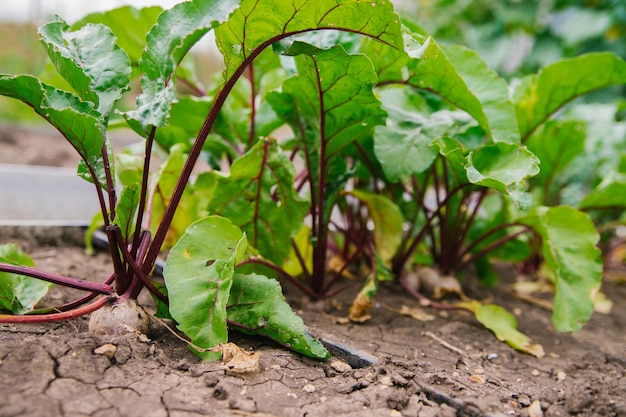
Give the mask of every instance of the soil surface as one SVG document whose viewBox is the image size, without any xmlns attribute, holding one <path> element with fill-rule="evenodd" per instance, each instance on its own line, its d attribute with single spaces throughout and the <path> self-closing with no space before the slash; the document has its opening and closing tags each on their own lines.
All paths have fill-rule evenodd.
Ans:
<svg viewBox="0 0 626 417">
<path fill-rule="evenodd" d="M 291 352 L 268 340 L 231 333 L 233 342 L 247 350 L 261 352 L 258 369 L 236 373 L 220 362 L 201 362 L 182 342 L 160 323 L 153 321 L 149 335 L 97 336 L 87 332 L 88 318 L 41 325 L 0 325 L 0 383 L 3 393 L 0 403 L 0 416 L 94 416 L 169 416 L 421 416 L 626 416 L 626 291 L 626 287 L 612 281 L 604 283 L 603 290 L 614 303 L 611 314 L 595 314 L 581 331 L 573 335 L 556 332 L 550 323 L 550 312 L 510 295 L 506 290 L 517 275 L 512 268 L 503 267 L 500 289 L 487 291 L 466 280 L 465 292 L 472 297 L 489 300 L 517 314 L 519 329 L 545 348 L 546 356 L 540 359 L 512 350 L 467 314 L 424 309 L 418 319 L 398 313 L 402 305 L 419 310 L 419 303 L 395 284 L 382 285 L 370 320 L 362 324 L 337 324 L 337 318 L 344 317 L 357 289 L 346 291 L 324 305 L 323 312 L 304 302 L 301 295 L 286 285 L 285 295 L 313 333 L 318 336 L 336 353 L 332 360 L 321 363 Z M 82 247 L 82 231 L 78 228 L 1 227 L 0 243 L 16 242 L 33 257 L 39 269 L 102 282 L 112 269 L 105 252 L 87 258 Z M 9 152 L 31 155 L 31 161 L 55 162 L 28 152 L 59 155 L 47 146 L 29 145 L 32 131 L 0 126 L 0 156 Z M 78 296 L 77 292 L 54 287 L 41 303 L 55 306 Z M 140 298 L 150 311 L 150 297 Z M 19 152 L 10 147 L 19 142 Z M 368 360 L 376 363 L 363 366 Z M 20 134 L 19 141 L 11 139 Z"/>
</svg>

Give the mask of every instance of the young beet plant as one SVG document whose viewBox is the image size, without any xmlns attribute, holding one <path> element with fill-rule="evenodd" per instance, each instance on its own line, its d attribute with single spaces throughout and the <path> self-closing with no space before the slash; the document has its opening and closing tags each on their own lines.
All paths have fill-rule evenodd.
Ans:
<svg viewBox="0 0 626 417">
<path fill-rule="evenodd" d="M 277 281 L 253 272 L 243 272 L 235 268 L 258 256 L 257 246 L 276 244 L 277 261 L 283 244 L 261 239 L 288 239 L 298 231 L 293 224 L 306 215 L 293 188 L 291 164 L 278 154 L 275 142 L 250 136 L 250 165 L 234 166 L 230 176 L 245 175 L 258 168 L 251 180 L 257 185 L 241 206 L 227 204 L 228 188 L 218 178 L 206 176 L 194 182 L 193 190 L 203 187 L 213 192 L 213 205 L 223 199 L 225 210 L 232 210 L 234 216 L 246 216 L 252 204 L 254 216 L 262 216 L 272 234 L 264 237 L 257 221 L 250 226 L 254 231 L 252 246 L 246 233 L 229 219 L 212 215 L 193 222 L 169 253 L 165 269 L 166 290 L 149 276 L 164 244 L 190 208 L 180 204 L 186 194 L 194 192 L 188 187 L 193 169 L 207 141 L 225 103 L 254 59 L 273 45 L 288 43 L 291 36 L 313 30 L 338 29 L 367 36 L 401 49 L 400 25 L 389 2 L 309 2 L 297 7 L 290 1 L 202 1 L 185 2 L 161 13 L 146 35 L 146 44 L 138 63 L 142 90 L 137 99 L 137 110 L 120 113 L 129 125 L 146 137 L 143 164 L 127 154 L 115 159 L 106 131 L 116 103 L 129 88 L 134 54 L 120 48 L 110 27 L 90 23 L 73 29 L 60 19 L 40 27 L 40 37 L 57 71 L 72 88 L 64 91 L 29 75 L 0 75 L 0 94 L 22 100 L 60 131 L 81 156 L 78 174 L 94 184 L 115 270 L 102 284 L 51 274 L 26 266 L 25 256 L 10 245 L 2 252 L 3 307 L 24 315 L 1 315 L 0 322 L 38 322 L 68 319 L 109 307 L 114 311 L 128 300 L 134 301 L 143 287 L 151 291 L 163 316 L 170 314 L 194 344 L 205 351 L 227 341 L 227 328 L 265 335 L 297 351 L 316 358 L 328 358 L 327 350 L 307 333 L 302 322 L 286 304 Z M 185 81 L 181 61 L 200 37 L 215 28 L 218 47 L 224 56 L 223 81 L 210 98 L 201 128 L 196 132 L 186 160 L 179 151 L 177 161 L 173 152 L 151 182 L 150 163 L 158 131 L 166 125 L 173 105 L 177 100 L 175 84 L 178 69 Z M 88 295 L 68 304 L 42 310 L 29 311 L 48 287 L 49 282 L 86 291 Z M 319 144 L 309 136 L 310 145 L 336 151 L 341 144 Z M 141 26 L 154 15 L 154 8 L 141 15 Z M 220 357 L 216 351 L 197 352 L 206 359 Z M 120 178 L 122 192 L 117 193 L 116 176 Z M 272 181 L 274 187 L 270 195 L 264 188 Z M 324 231 L 317 237 L 318 241 L 325 241 Z M 169 187 L 171 194 L 164 197 L 163 190 Z"/>
<path fill-rule="evenodd" d="M 424 299 L 410 278 L 419 265 L 434 265 L 442 275 L 456 275 L 473 263 L 483 282 L 492 278 L 489 257 L 518 262 L 540 258 L 556 286 L 553 321 L 558 330 L 575 331 L 589 318 L 601 276 L 596 230 L 586 214 L 570 206 L 552 206 L 532 187 L 527 193 L 525 180 L 538 189 L 548 189 L 570 158 L 555 166 L 549 161 L 566 142 L 566 133 L 554 135 L 552 116 L 563 106 L 581 95 L 626 81 L 626 63 L 609 53 L 592 54 L 559 62 L 508 86 L 472 51 L 460 46 L 441 46 L 410 21 L 402 27 L 389 1 L 307 2 L 297 7 L 288 1 L 244 1 L 240 3 L 201 1 L 183 3 L 158 15 L 157 10 L 124 8 L 89 16 L 69 29 L 63 22 L 51 22 L 39 31 L 53 63 L 76 93 L 63 92 L 30 76 L 0 76 L 0 93 L 23 100 L 56 127 L 82 155 L 79 175 L 93 182 L 100 201 L 115 271 L 102 285 L 55 276 L 18 265 L 24 256 L 13 247 L 6 250 L 0 270 L 86 290 L 87 297 L 51 311 L 34 311 L 22 316 L 1 316 L 3 321 L 39 321 L 69 318 L 135 298 L 143 287 L 154 295 L 160 316 L 172 317 L 195 345 L 208 350 L 227 340 L 227 328 L 264 335 L 317 359 L 328 356 L 324 348 L 307 334 L 302 323 L 285 302 L 275 277 L 288 279 L 312 299 L 326 298 L 346 287 L 337 285 L 342 277 L 367 276 L 349 314 L 353 321 L 366 321 L 379 281 L 397 277 L 410 293 Z M 433 307 L 465 309 L 513 347 L 541 356 L 541 349 L 516 330 L 515 318 L 500 307 L 467 300 L 453 305 L 428 301 Z M 193 45 L 212 28 L 226 67 L 221 78 L 207 89 L 196 81 L 193 70 L 182 60 Z M 124 153 L 113 156 L 106 135 L 109 116 L 118 114 L 146 140 L 143 156 Z M 25 294 L 43 294 L 49 284 L 5 274 L 22 305 L 4 306 L 16 313 L 27 313 L 38 299 Z M 114 113 L 113 107 L 136 75 L 142 75 L 136 110 Z M 164 288 L 148 276 L 160 251 L 169 249 Z M 150 155 L 165 150 L 166 162 L 150 174 Z M 213 168 L 192 178 L 192 169 L 201 157 Z M 288 125 L 286 139 L 273 139 L 275 130 Z M 207 359 L 216 358 L 216 352 L 197 352 Z M 114 183 L 117 176 L 122 186 L 118 197 Z M 147 30 L 146 43 L 137 42 Z M 24 284 L 39 290 L 22 291 Z"/>
</svg>

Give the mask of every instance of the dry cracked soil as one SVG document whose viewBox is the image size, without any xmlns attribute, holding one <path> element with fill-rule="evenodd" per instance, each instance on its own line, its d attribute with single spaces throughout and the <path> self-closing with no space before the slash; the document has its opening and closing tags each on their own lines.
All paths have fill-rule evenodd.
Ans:
<svg viewBox="0 0 626 417">
<path fill-rule="evenodd" d="M 320 309 L 311 308 L 295 290 L 285 285 L 285 295 L 310 329 L 334 350 L 333 359 L 323 362 L 308 359 L 264 339 L 232 333 L 231 341 L 248 351 L 260 352 L 258 369 L 238 373 L 219 362 L 201 362 L 178 337 L 160 323 L 153 321 L 149 335 L 99 336 L 87 332 L 87 318 L 39 325 L 0 325 L 0 416 L 126 417 L 241 416 L 445 416 L 626 416 L 626 305 L 626 286 L 609 280 L 602 288 L 615 305 L 609 315 L 596 313 L 578 334 L 557 333 L 550 323 L 550 312 L 513 296 L 503 289 L 516 277 L 513 268 L 502 268 L 502 285 L 490 292 L 467 281 L 465 291 L 475 298 L 488 299 L 516 313 L 520 329 L 545 348 L 546 356 L 540 359 L 511 349 L 465 313 L 424 310 L 418 319 L 397 312 L 402 305 L 418 311 L 420 304 L 391 283 L 382 286 L 370 320 L 362 324 L 338 324 L 337 317 L 344 317 L 357 289 L 345 291 Z M 0 227 L 0 243 L 16 242 L 33 257 L 39 268 L 75 277 L 102 280 L 112 269 L 104 252 L 88 258 L 84 253 L 81 228 L 17 227 Z M 31 162 L 46 158 L 32 154 L 54 152 L 45 133 L 7 127 L 0 129 L 0 160 L 19 143 L 20 152 L 30 152 Z M 71 290 L 53 288 L 42 303 L 57 305 L 77 295 Z M 141 299 L 150 308 L 149 296 Z"/>
</svg>

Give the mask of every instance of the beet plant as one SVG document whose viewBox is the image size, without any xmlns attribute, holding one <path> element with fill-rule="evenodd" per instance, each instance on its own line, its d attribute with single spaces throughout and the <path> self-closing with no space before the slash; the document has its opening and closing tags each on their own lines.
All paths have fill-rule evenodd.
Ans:
<svg viewBox="0 0 626 417">
<path fill-rule="evenodd" d="M 499 307 L 469 299 L 447 305 L 427 299 L 410 279 L 423 265 L 435 266 L 441 275 L 458 275 L 472 265 L 483 283 L 495 280 L 488 260 L 498 258 L 519 263 L 542 262 L 555 284 L 553 323 L 561 331 L 576 331 L 591 315 L 602 272 L 596 227 L 583 209 L 607 204 L 604 195 L 621 181 L 604 182 L 578 206 L 558 205 L 547 196 L 556 180 L 581 149 L 579 137 L 567 134 L 573 122 L 554 117 L 564 105 L 592 91 L 626 82 L 626 63 L 611 53 L 596 53 L 558 62 L 529 77 L 508 83 L 488 68 L 478 54 L 462 46 L 441 46 L 414 23 L 400 20 L 389 1 L 327 1 L 294 3 L 280 0 L 183 2 L 169 10 L 123 8 L 88 16 L 71 27 L 58 20 L 40 28 L 40 36 L 55 67 L 69 85 L 66 90 L 49 85 L 30 75 L 0 75 L 0 94 L 21 99 L 57 128 L 82 157 L 78 175 L 92 182 L 102 209 L 93 225 L 104 225 L 115 271 L 101 284 L 48 274 L 28 267 L 25 256 L 14 247 L 3 248 L 0 267 L 10 303 L 2 305 L 17 315 L 0 315 L 0 321 L 28 322 L 66 319 L 135 299 L 144 287 L 154 295 L 160 316 L 173 318 L 195 345 L 207 350 L 227 341 L 228 328 L 264 335 L 316 359 L 329 356 L 322 344 L 312 338 L 284 300 L 278 280 L 288 280 L 312 299 L 324 299 L 351 285 L 362 285 L 349 315 L 356 322 L 366 319 L 380 280 L 398 279 L 409 292 L 435 307 L 465 309 L 513 347 L 541 356 L 541 349 L 516 330 L 515 318 Z M 224 60 L 223 73 L 204 86 L 185 58 L 192 47 L 211 29 Z M 85 290 L 88 295 L 66 306 L 30 311 L 51 282 Z M 142 152 L 113 155 L 106 131 L 124 122 L 145 139 Z M 125 111 L 117 104 L 139 75 L 142 87 L 134 109 Z M 168 250 L 164 287 L 149 276 L 160 253 Z M 151 169 L 151 156 L 157 152 L 165 160 L 157 169 Z M 211 168 L 192 176 L 199 160 Z M 210 360 L 220 354 L 206 351 L 197 353 Z M 358 279 L 345 285 L 344 276 Z"/>
</svg>

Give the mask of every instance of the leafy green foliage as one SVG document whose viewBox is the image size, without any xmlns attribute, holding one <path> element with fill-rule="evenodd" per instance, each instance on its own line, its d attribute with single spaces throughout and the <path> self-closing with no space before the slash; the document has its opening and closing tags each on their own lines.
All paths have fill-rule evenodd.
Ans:
<svg viewBox="0 0 626 417">
<path fill-rule="evenodd" d="M 36 304 L 47 292 L 52 285 L 51 283 L 40 281 L 30 277 L 6 272 L 0 272 L 0 308 L 11 311 L 14 314 L 23 314 L 33 309 Z M 13 265 L 34 266 L 34 262 L 28 255 L 23 252 L 14 244 L 0 245 L 0 262 L 8 263 Z"/>
<path fill-rule="evenodd" d="M 600 286 L 602 275 L 602 264 L 600 258 L 600 252 L 596 245 L 599 239 L 598 234 L 593 224 L 587 215 L 567 206 L 557 207 L 539 207 L 520 220 L 532 227 L 540 236 L 542 240 L 542 254 L 547 266 L 554 275 L 556 290 L 554 301 L 553 323 L 559 331 L 578 331 L 590 316 L 593 311 L 593 294 Z"/>
<path fill-rule="evenodd" d="M 176 99 L 174 85 L 170 80 L 181 60 L 198 40 L 209 31 L 225 21 L 236 6 L 239 1 L 195 0 L 181 3 L 159 15 L 157 23 L 151 28 L 146 37 L 146 45 L 140 61 L 140 68 L 144 74 L 142 78 L 142 92 L 137 99 L 137 110 L 126 112 L 125 117 L 129 120 L 138 122 L 144 131 L 150 126 L 165 126 L 169 115 L 171 105 Z"/>
<path fill-rule="evenodd" d="M 275 141 L 264 140 L 259 142 L 244 155 L 232 164 L 230 174 L 226 177 L 217 177 L 214 193 L 209 204 L 209 211 L 228 218 L 246 233 L 251 244 L 266 258 L 278 264 L 282 263 L 290 247 L 290 240 L 302 227 L 307 209 L 307 203 L 300 199 L 293 188 L 295 172 L 292 164 L 281 151 Z"/>
<path fill-rule="evenodd" d="M 592 296 L 599 286 L 602 272 L 595 221 L 614 218 L 626 204 L 623 199 L 625 163 L 610 153 L 620 148 L 618 107 L 597 111 L 611 118 L 602 131 L 594 114 L 578 105 L 558 111 L 587 93 L 626 83 L 626 63 L 613 53 L 595 53 L 557 61 L 534 74 L 507 84 L 476 51 L 439 41 L 406 19 L 403 27 L 389 0 L 293 2 L 286 0 L 191 0 L 167 10 L 122 8 L 88 16 L 71 27 L 59 19 L 40 28 L 41 39 L 55 68 L 64 79 L 66 91 L 28 75 L 0 75 L 0 94 L 24 101 L 62 133 L 83 158 L 78 173 L 95 184 L 101 212 L 94 222 L 102 221 L 109 238 L 115 274 L 102 286 L 45 274 L 40 277 L 111 297 L 136 298 L 145 285 L 156 299 L 159 317 L 172 317 L 208 360 L 220 356 L 211 349 L 228 340 L 228 328 L 263 335 L 308 356 L 325 360 L 329 353 L 312 337 L 284 299 L 275 276 L 287 279 L 314 299 L 329 296 L 340 279 L 356 271 L 367 276 L 349 314 L 354 321 L 367 319 L 380 279 L 399 278 L 422 262 L 432 263 L 444 275 L 458 273 L 474 263 L 482 282 L 498 282 L 488 262 L 495 257 L 516 262 L 543 262 L 556 284 L 553 321 L 558 330 L 576 331 L 592 314 Z M 116 104 L 129 89 L 130 78 L 142 75 L 136 109 L 121 113 L 128 125 L 146 139 L 140 152 L 114 154 L 106 133 Z M 455 306 L 473 312 L 479 321 L 516 349 L 539 355 L 528 338 L 517 331 L 515 318 L 497 306 L 466 302 Z M 226 68 L 206 89 L 195 84 L 192 67 L 184 59 L 200 39 L 213 29 Z M 165 269 L 166 288 L 148 277 L 161 250 L 171 248 Z M 556 206 L 568 201 L 568 186 L 585 192 L 570 206 Z M 605 19 L 586 16 L 599 32 L 607 29 Z M 576 34 L 555 30 L 569 44 L 582 41 Z M 589 150 L 615 148 L 587 163 Z M 204 158 L 211 170 L 199 173 L 198 158 Z M 163 161 L 158 169 L 149 168 L 156 153 Z M 86 311 L 69 304 L 72 315 Z M 593 218 L 572 206 L 593 212 Z M 128 30 L 128 18 L 137 20 Z M 122 185 L 119 199 L 116 178 Z"/>
<path fill-rule="evenodd" d="M 555 112 L 568 102 L 596 90 L 614 85 L 626 83 L 626 62 L 615 55 L 610 53 L 594 53 L 570 59 L 564 59 L 542 69 L 538 74 L 526 77 L 515 84 L 512 94 L 521 137 L 524 141 L 539 125 L 544 122 Z"/>
</svg>

